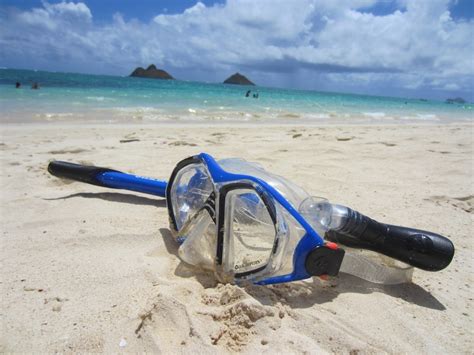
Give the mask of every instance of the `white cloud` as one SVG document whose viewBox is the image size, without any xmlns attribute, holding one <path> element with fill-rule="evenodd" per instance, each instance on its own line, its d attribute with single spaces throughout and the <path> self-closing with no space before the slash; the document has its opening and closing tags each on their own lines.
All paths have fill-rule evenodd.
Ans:
<svg viewBox="0 0 474 355">
<path fill-rule="evenodd" d="M 56 30 L 59 23 L 65 24 L 69 26 L 74 25 L 80 25 L 89 24 L 92 19 L 92 15 L 88 7 L 82 3 L 72 3 L 63 2 L 55 4 L 44 2 L 43 4 L 43 8 L 36 8 L 30 11 L 21 12 L 18 16 L 18 20 L 19 24 L 35 26 L 44 26 L 49 30 Z"/>
<path fill-rule="evenodd" d="M 443 88 L 446 90 L 451 90 L 453 91 L 458 90 L 460 89 L 459 85 L 458 85 L 454 83 L 447 83 L 449 84 L 445 84 Z"/>
<path fill-rule="evenodd" d="M 474 44 L 472 40 L 474 21 L 454 21 L 449 14 L 449 0 L 399 0 L 400 9 L 386 16 L 378 16 L 360 10 L 376 5 L 376 0 L 343 1 L 321 0 L 272 1 L 268 0 L 228 0 L 226 4 L 209 7 L 199 3 L 180 14 L 159 14 L 149 24 L 135 20 L 127 21 L 119 14 L 115 14 L 108 24 L 94 23 L 92 13 L 84 3 L 63 2 L 54 4 L 44 2 L 42 7 L 24 11 L 5 11 L 1 14 L 0 43 L 3 49 L 0 54 L 0 66 L 18 66 L 89 72 L 102 72 L 127 74 L 136 66 L 154 63 L 185 79 L 219 81 L 232 72 L 238 70 L 248 73 L 257 83 L 273 85 L 288 85 L 311 88 L 361 87 L 366 91 L 373 87 L 400 90 L 458 90 L 471 92 L 474 78 L 473 58 Z M 308 83 L 306 79 L 311 75 L 330 83 Z"/>
</svg>

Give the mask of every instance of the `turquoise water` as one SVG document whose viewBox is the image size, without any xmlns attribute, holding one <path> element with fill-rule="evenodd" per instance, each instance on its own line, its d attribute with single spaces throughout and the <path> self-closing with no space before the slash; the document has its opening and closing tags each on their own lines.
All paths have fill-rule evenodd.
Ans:
<svg viewBox="0 0 474 355">
<path fill-rule="evenodd" d="M 0 120 L 4 122 L 54 120 L 64 121 L 73 120 L 88 120 L 117 122 L 140 121 L 212 121 L 317 122 L 331 122 L 416 121 L 471 120 L 474 106 L 470 104 L 448 104 L 436 101 L 308 91 L 181 81 L 175 80 L 170 81 L 114 76 L 108 76 L 7 69 L 0 69 Z M 246 90 L 259 93 L 259 99 L 245 97 Z M 39 82 L 40 90 L 30 90 L 32 82 Z M 20 89 L 14 88 L 17 81 L 23 83 Z"/>
</svg>

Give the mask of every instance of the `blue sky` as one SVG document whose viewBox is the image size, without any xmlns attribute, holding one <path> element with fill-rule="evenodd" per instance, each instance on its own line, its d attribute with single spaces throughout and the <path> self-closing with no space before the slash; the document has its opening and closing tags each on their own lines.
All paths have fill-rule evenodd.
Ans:
<svg viewBox="0 0 474 355">
<path fill-rule="evenodd" d="M 133 18 L 147 22 L 151 20 L 158 14 L 178 14 L 195 5 L 198 0 L 106 0 L 93 0 L 80 1 L 87 5 L 93 15 L 95 20 L 104 23 L 111 21 L 114 13 L 120 12 L 125 19 L 129 20 Z M 10 6 L 25 10 L 29 10 L 42 7 L 43 0 L 2 0 L 1 3 L 4 7 Z M 210 1 L 206 0 L 201 2 L 207 6 L 211 6 L 220 3 L 225 3 L 225 1 Z M 62 2 L 60 1 L 48 1 L 52 3 Z"/>
<path fill-rule="evenodd" d="M 474 1 L 470 0 L 339 0 L 273 0 L 183 1 L 121 0 L 74 1 L 2 0 L 0 4 L 0 66 L 18 68 L 119 75 L 127 75 L 137 66 L 146 66 L 153 63 L 180 79 L 219 82 L 238 70 L 260 85 L 358 93 L 443 99 L 447 97 L 462 96 L 473 101 L 474 63 Z"/>
</svg>

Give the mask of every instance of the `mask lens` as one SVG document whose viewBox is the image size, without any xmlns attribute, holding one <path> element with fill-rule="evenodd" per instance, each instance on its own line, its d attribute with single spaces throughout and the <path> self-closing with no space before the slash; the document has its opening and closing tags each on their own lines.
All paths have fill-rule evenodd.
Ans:
<svg viewBox="0 0 474 355">
<path fill-rule="evenodd" d="M 229 192 L 226 197 L 226 225 L 227 239 L 224 263 L 226 264 L 226 269 L 235 273 L 237 277 L 263 269 L 268 263 L 273 250 L 276 236 L 275 226 L 268 209 L 264 202 L 257 192 L 251 189 L 237 189 Z"/>
<path fill-rule="evenodd" d="M 193 216 L 196 212 L 202 208 L 213 191 L 213 184 L 205 166 L 201 163 L 186 165 L 178 172 L 172 184 L 170 192 L 171 202 L 172 207 L 177 229 L 179 231 L 188 219 Z"/>
</svg>

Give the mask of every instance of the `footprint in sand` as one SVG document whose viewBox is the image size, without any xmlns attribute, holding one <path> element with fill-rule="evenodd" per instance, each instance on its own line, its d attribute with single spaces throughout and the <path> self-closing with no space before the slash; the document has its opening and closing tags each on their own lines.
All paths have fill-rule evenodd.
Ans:
<svg viewBox="0 0 474 355">
<path fill-rule="evenodd" d="M 443 154 L 443 155 L 447 154 L 451 154 L 451 152 L 449 151 L 437 151 L 429 149 L 428 151 L 430 152 Z"/>
<path fill-rule="evenodd" d="M 207 144 L 208 143 L 212 145 L 220 145 L 221 143 L 211 140 L 206 139 L 204 140 Z"/>
<path fill-rule="evenodd" d="M 215 138 L 216 140 L 216 141 L 208 139 L 204 140 L 208 143 L 213 144 L 220 144 L 221 141 L 226 138 L 226 134 L 224 133 L 219 132 L 215 132 L 215 133 L 210 134 L 210 136 Z"/>
<path fill-rule="evenodd" d="M 168 143 L 168 145 L 175 146 L 197 146 L 197 144 L 191 143 L 184 141 L 175 141 Z"/>
<path fill-rule="evenodd" d="M 463 210 L 468 213 L 474 213 L 474 195 L 468 195 L 470 196 L 461 197 L 437 196 L 433 196 L 428 199 L 429 200 L 438 204 L 448 204 L 455 207 Z"/>
<path fill-rule="evenodd" d="M 65 148 L 67 149 L 57 150 L 53 150 L 48 152 L 48 154 L 76 154 L 89 151 L 90 150 L 79 148 L 73 148 L 69 149 Z"/>
<path fill-rule="evenodd" d="M 68 301 L 68 299 L 66 298 L 54 297 L 50 297 L 52 298 L 45 298 L 44 300 L 44 304 L 48 304 L 52 305 L 52 311 L 55 312 L 59 312 L 62 310 L 62 306 L 64 302 Z"/>
</svg>

